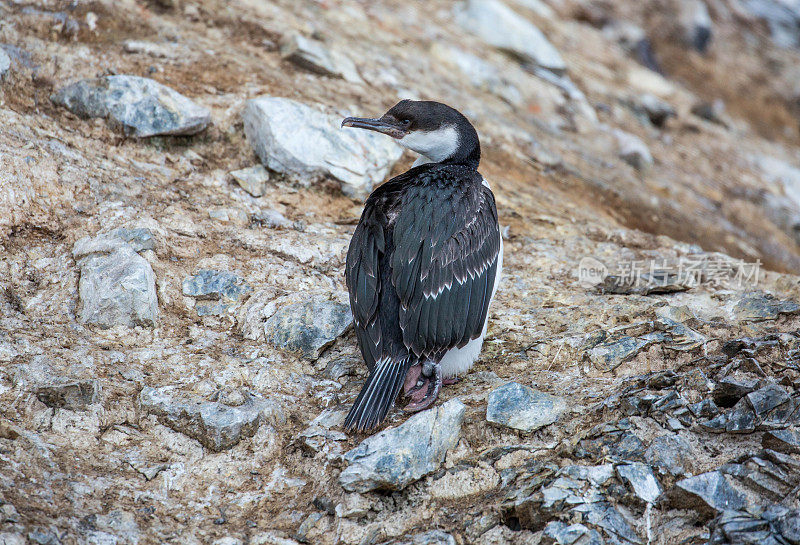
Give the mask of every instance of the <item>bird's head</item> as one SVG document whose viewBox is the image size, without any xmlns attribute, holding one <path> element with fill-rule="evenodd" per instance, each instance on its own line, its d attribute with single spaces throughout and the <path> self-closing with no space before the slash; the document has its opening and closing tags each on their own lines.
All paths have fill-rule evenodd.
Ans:
<svg viewBox="0 0 800 545">
<path fill-rule="evenodd" d="M 472 125 L 462 113 L 440 102 L 403 100 L 377 119 L 349 117 L 343 120 L 342 126 L 366 129 L 386 134 L 394 138 L 403 146 L 424 156 L 433 162 L 461 164 L 477 168 L 480 158 L 480 146 L 477 133 Z"/>
</svg>

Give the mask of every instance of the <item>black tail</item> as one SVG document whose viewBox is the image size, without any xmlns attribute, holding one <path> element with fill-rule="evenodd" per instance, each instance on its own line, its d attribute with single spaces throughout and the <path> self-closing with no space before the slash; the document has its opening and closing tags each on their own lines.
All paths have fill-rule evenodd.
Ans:
<svg viewBox="0 0 800 545">
<path fill-rule="evenodd" d="M 346 418 L 344 426 L 347 431 L 356 431 L 361 432 L 370 430 L 378 426 L 386 417 L 404 383 L 407 372 L 410 367 L 410 358 L 406 357 L 398 360 L 384 359 L 378 361 L 366 381 Z"/>
</svg>

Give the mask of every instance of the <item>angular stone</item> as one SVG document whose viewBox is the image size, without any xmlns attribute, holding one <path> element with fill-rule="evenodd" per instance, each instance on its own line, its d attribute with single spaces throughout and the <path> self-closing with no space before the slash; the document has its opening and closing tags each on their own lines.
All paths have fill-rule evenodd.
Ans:
<svg viewBox="0 0 800 545">
<path fill-rule="evenodd" d="M 613 133 L 617 141 L 619 157 L 638 171 L 644 171 L 653 165 L 653 158 L 647 146 L 641 139 L 634 135 L 620 130 L 614 130 Z"/>
<path fill-rule="evenodd" d="M 426 532 L 413 535 L 409 538 L 404 538 L 399 540 L 391 541 L 392 545 L 456 545 L 457 543 L 453 536 L 441 530 L 431 530 Z"/>
<path fill-rule="evenodd" d="M 282 44 L 280 50 L 282 58 L 304 69 L 318 74 L 342 78 L 352 83 L 364 82 L 359 75 L 355 65 L 351 59 L 339 52 L 328 49 L 323 43 L 297 34 L 292 34 Z"/>
<path fill-rule="evenodd" d="M 251 219 L 254 223 L 268 228 L 279 229 L 286 229 L 292 227 L 294 224 L 279 212 L 271 209 L 260 209 L 252 214 Z"/>
<path fill-rule="evenodd" d="M 241 188 L 254 197 L 259 197 L 263 195 L 266 189 L 266 184 L 269 180 L 269 174 L 262 164 L 246 168 L 230 172 L 230 174 Z"/>
<path fill-rule="evenodd" d="M 625 543 L 641 544 L 642 540 L 638 536 L 631 525 L 619 511 L 609 503 L 601 501 L 593 503 L 584 503 L 573 508 L 573 512 L 581 513 L 585 518 L 585 522 L 600 527 L 612 538 L 612 542 Z"/>
<path fill-rule="evenodd" d="M 486 417 L 489 422 L 528 432 L 534 431 L 557 421 L 566 411 L 566 403 L 562 398 L 534 390 L 515 382 L 510 382 L 491 392 L 488 397 Z"/>
<path fill-rule="evenodd" d="M 87 380 L 60 384 L 38 386 L 36 393 L 37 398 L 46 405 L 53 408 L 60 408 L 72 410 L 79 410 L 86 409 L 89 405 L 100 402 L 101 390 L 99 382 L 95 380 Z"/>
<path fill-rule="evenodd" d="M 762 447 L 788 454 L 800 454 L 800 432 L 787 429 L 781 430 L 772 430 L 765 433 L 762 438 Z"/>
<path fill-rule="evenodd" d="M 369 131 L 340 128 L 341 118 L 327 114 L 301 103 L 285 98 L 264 96 L 247 101 L 243 116 L 245 133 L 250 144 L 263 164 L 271 170 L 285 174 L 303 183 L 311 183 L 329 175 L 342 182 L 342 190 L 348 197 L 365 199 L 375 185 L 383 181 L 402 154 L 402 148 L 390 137 Z"/>
<path fill-rule="evenodd" d="M 264 421 L 279 421 L 283 419 L 282 413 L 272 401 L 251 395 L 247 397 L 244 404 L 235 407 L 216 402 L 203 401 L 192 398 L 179 398 L 171 394 L 172 387 L 153 388 L 144 386 L 139 397 L 140 406 L 143 410 L 158 417 L 159 421 L 174 430 L 197 440 L 208 449 L 217 452 L 233 447 L 245 437 L 252 437 Z"/>
<path fill-rule="evenodd" d="M 678 23 L 680 25 L 684 42 L 701 53 L 705 53 L 712 38 L 712 21 L 705 3 L 703 0 L 684 0 L 678 3 L 679 8 Z"/>
<path fill-rule="evenodd" d="M 323 300 L 313 300 L 288 305 L 281 308 L 264 323 L 264 330 L 267 341 L 279 349 L 300 352 L 306 357 L 315 359 L 341 335 L 345 332 L 352 322 L 352 316 L 349 306 L 335 301 Z"/>
<path fill-rule="evenodd" d="M 664 472 L 674 476 L 685 475 L 691 467 L 693 458 L 691 444 L 680 436 L 673 434 L 656 437 L 645 452 L 645 458 L 647 463 L 658 468 Z"/>
<path fill-rule="evenodd" d="M 417 413 L 399 426 L 384 430 L 366 439 L 355 448 L 344 455 L 349 465 L 339 476 L 339 482 L 346 491 L 363 493 L 378 489 L 400 490 L 440 467 L 448 450 L 457 444 L 466 408 L 460 400 L 453 399 L 437 407 Z"/>
<path fill-rule="evenodd" d="M 498 0 L 468 0 L 459 7 L 455 20 L 467 31 L 492 46 L 507 52 L 519 58 L 522 62 L 532 64 L 558 73 L 566 71 L 566 65 L 557 50 L 546 38 L 538 28 Z"/>
<path fill-rule="evenodd" d="M 155 241 L 154 236 L 151 230 L 147 228 L 118 228 L 110 232 L 110 236 L 115 237 L 128 243 L 134 251 L 139 252 L 150 250 L 155 250 Z"/>
<path fill-rule="evenodd" d="M 9 70 L 11 65 L 11 59 L 2 47 L 0 47 L 0 80 L 4 77 Z"/>
<path fill-rule="evenodd" d="M 747 394 L 746 398 L 747 402 L 759 418 L 764 419 L 772 411 L 780 406 L 790 402 L 791 398 L 787 392 L 782 388 L 774 383 L 771 383 L 760 389 Z"/>
<path fill-rule="evenodd" d="M 714 402 L 721 407 L 732 407 L 743 397 L 756 389 L 758 385 L 758 381 L 753 379 L 747 380 L 748 379 L 739 380 L 732 377 L 726 377 L 715 383 L 712 395 Z"/>
<path fill-rule="evenodd" d="M 244 280 L 237 275 L 228 271 L 206 270 L 200 270 L 195 275 L 184 280 L 182 284 L 182 291 L 184 295 L 195 297 L 199 299 L 219 300 L 224 299 L 232 301 L 236 301 L 240 299 L 242 295 L 251 290 Z"/>
<path fill-rule="evenodd" d="M 81 271 L 79 285 L 79 317 L 81 322 L 107 328 L 119 325 L 128 327 L 141 326 L 154 327 L 158 312 L 158 303 L 155 285 L 155 275 L 150 264 L 136 253 L 129 244 L 118 241 L 102 249 L 111 250 L 108 254 L 95 253 L 83 254 L 90 244 L 82 245 L 83 239 L 76 243 L 73 253 L 78 260 Z M 102 248 L 91 248 L 98 251 Z"/>
<path fill-rule="evenodd" d="M 770 296 L 756 295 L 754 296 L 746 296 L 736 303 L 733 309 L 734 318 L 738 321 L 754 321 L 775 320 L 781 315 L 794 315 L 800 313 L 800 305 L 793 301 L 776 299 Z"/>
<path fill-rule="evenodd" d="M 693 508 L 702 514 L 710 517 L 719 512 L 727 510 L 735 510 L 742 509 L 747 503 L 747 498 L 730 484 L 725 475 L 718 471 L 712 471 L 678 481 L 673 489 L 673 505 L 677 508 Z"/>
<path fill-rule="evenodd" d="M 120 127 L 125 134 L 141 138 L 159 135 L 189 135 L 198 133 L 207 127 L 211 122 L 210 112 L 174 90 L 150 79 L 126 75 L 118 75 L 78 81 L 59 90 L 50 98 L 54 103 L 68 109 L 80 117 L 87 118 L 99 117 L 108 119 L 111 124 Z"/>
<path fill-rule="evenodd" d="M 605 544 L 597 530 L 591 530 L 582 524 L 576 524 L 568 525 L 559 521 L 551 521 L 545 528 L 542 535 L 542 545 L 601 545 Z"/>
<path fill-rule="evenodd" d="M 675 109 L 668 103 L 650 93 L 645 93 L 638 98 L 638 108 L 645 113 L 652 124 L 657 127 L 663 127 L 668 119 L 676 116 Z"/>
<path fill-rule="evenodd" d="M 657 341 L 657 337 L 650 335 L 646 335 L 641 337 L 630 337 L 626 336 L 614 341 L 598 345 L 587 352 L 589 360 L 596 365 L 603 368 L 613 369 L 625 361 L 634 357 L 642 350 Z"/>
<path fill-rule="evenodd" d="M 630 485 L 635 495 L 646 503 L 654 504 L 662 492 L 661 486 L 649 465 L 638 462 L 628 464 L 621 464 L 616 467 L 616 472 L 623 481 Z"/>
</svg>

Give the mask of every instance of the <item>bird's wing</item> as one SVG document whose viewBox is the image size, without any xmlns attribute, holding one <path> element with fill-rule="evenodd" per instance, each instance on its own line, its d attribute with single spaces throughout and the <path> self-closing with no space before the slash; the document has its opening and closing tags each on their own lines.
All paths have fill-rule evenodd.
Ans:
<svg viewBox="0 0 800 545">
<path fill-rule="evenodd" d="M 378 309 L 381 294 L 380 255 L 385 252 L 386 242 L 382 212 L 373 199 L 369 199 L 366 204 L 361 220 L 357 226 L 350 244 L 346 260 L 346 282 L 349 292 L 351 309 L 353 314 L 355 330 L 363 357 L 370 371 L 375 368 L 375 363 L 382 357 L 382 344 L 381 327 Z"/>
<path fill-rule="evenodd" d="M 462 347 L 482 333 L 493 291 L 501 241 L 494 198 L 489 188 L 481 184 L 482 178 L 478 172 L 454 171 L 437 172 L 437 179 L 442 180 L 446 174 L 462 178 L 426 188 L 415 185 L 404 192 L 401 211 L 394 225 L 394 252 L 392 258 L 392 281 L 401 302 L 399 317 L 405 345 L 417 356 L 435 357 L 454 347 Z"/>
</svg>

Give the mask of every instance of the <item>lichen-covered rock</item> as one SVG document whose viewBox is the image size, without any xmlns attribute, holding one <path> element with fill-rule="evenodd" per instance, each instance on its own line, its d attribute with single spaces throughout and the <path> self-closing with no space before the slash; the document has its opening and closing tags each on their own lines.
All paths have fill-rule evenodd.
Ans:
<svg viewBox="0 0 800 545">
<path fill-rule="evenodd" d="M 434 471 L 443 463 L 446 454 L 458 441 L 466 407 L 459 399 L 453 399 L 439 406 L 418 413 L 399 426 L 384 430 L 366 439 L 344 456 L 349 465 L 339 475 L 339 482 L 346 491 L 363 493 L 378 489 L 401 490 L 413 482 Z"/>
<path fill-rule="evenodd" d="M 80 117 L 89 118 L 107 118 L 112 125 L 120 127 L 125 134 L 141 138 L 159 135 L 193 135 L 205 129 L 211 122 L 210 111 L 174 90 L 151 79 L 127 75 L 116 75 L 78 81 L 59 90 L 50 98 L 54 103 L 68 109 Z"/>
<path fill-rule="evenodd" d="M 282 410 L 270 400 L 250 395 L 246 397 L 244 404 L 237 406 L 231 406 L 218 402 L 203 401 L 195 398 L 184 398 L 173 393 L 170 387 L 157 388 L 144 387 L 139 396 L 140 407 L 146 412 L 155 415 L 165 425 L 198 441 L 207 448 L 213 451 L 220 451 L 233 447 L 245 437 L 252 437 L 263 422 L 283 420 Z"/>
<path fill-rule="evenodd" d="M 514 382 L 510 382 L 496 389 L 489 394 L 486 415 L 487 421 L 527 432 L 534 431 L 557 421 L 566 412 L 566 402 L 561 398 L 535 390 Z"/>
<path fill-rule="evenodd" d="M 244 128 L 248 141 L 264 165 L 272 170 L 289 176 L 303 183 L 310 183 L 330 175 L 341 182 L 343 192 L 350 197 L 364 199 L 375 185 L 383 181 L 402 154 L 402 148 L 389 137 L 368 131 L 340 129 L 341 117 L 327 114 L 317 109 L 287 98 L 265 96 L 247 101 L 243 114 Z"/>
</svg>

